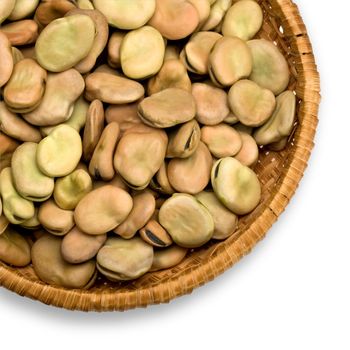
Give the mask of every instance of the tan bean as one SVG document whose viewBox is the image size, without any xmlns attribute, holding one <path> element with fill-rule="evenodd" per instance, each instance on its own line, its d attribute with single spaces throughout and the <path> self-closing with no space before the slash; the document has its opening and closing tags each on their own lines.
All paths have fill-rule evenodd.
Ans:
<svg viewBox="0 0 350 350">
<path fill-rule="evenodd" d="M 39 0 L 16 0 L 15 6 L 14 7 L 8 19 L 12 21 L 23 19 L 32 15 L 39 3 Z"/>
<path fill-rule="evenodd" d="M 9 108 L 13 111 L 19 113 L 27 113 L 35 109 L 39 104 L 44 94 L 47 76 L 47 72 L 42 68 L 32 59 L 27 58 L 19 61 L 14 67 L 14 69 L 10 79 L 4 89 L 4 99 Z"/>
<path fill-rule="evenodd" d="M 15 150 L 19 145 L 18 141 L 8 136 L 0 131 L 0 159 L 5 155 L 11 153 L 15 151 Z"/>
<path fill-rule="evenodd" d="M 38 209 L 39 208 L 35 207 L 35 213 L 33 217 L 21 223 L 20 226 L 28 230 L 36 230 L 40 228 L 41 224 L 38 218 Z"/>
<path fill-rule="evenodd" d="M 56 19 L 63 17 L 68 11 L 75 9 L 75 5 L 68 0 L 57 0 L 53 1 L 50 1 L 42 3 L 37 7 L 35 14 L 35 20 L 43 26 L 47 25 Z"/>
<path fill-rule="evenodd" d="M 209 17 L 203 25 L 201 29 L 201 30 L 206 31 L 211 30 L 218 26 L 224 17 L 227 11 L 230 7 L 232 3 L 232 0 L 216 0 L 212 5 L 210 11 Z"/>
<path fill-rule="evenodd" d="M 79 203 L 75 209 L 74 216 L 77 227 L 85 233 L 93 235 L 100 235 L 112 230 L 115 228 L 126 219 L 132 209 L 133 203 L 131 196 L 126 191 L 111 185 L 107 185 L 89 192 Z"/>
<path fill-rule="evenodd" d="M 104 126 L 104 111 L 102 102 L 98 100 L 91 101 L 91 103 L 87 112 L 86 123 L 84 130 L 83 139 L 83 155 L 85 161 L 90 161 L 94 151 L 97 145 L 102 133 Z"/>
<path fill-rule="evenodd" d="M 12 47 L 12 53 L 14 65 L 16 64 L 23 59 L 24 59 L 24 57 L 22 53 L 18 48 L 14 47 Z"/>
<path fill-rule="evenodd" d="M 130 189 L 125 182 L 122 177 L 118 174 L 116 174 L 112 180 L 107 182 L 103 181 L 94 181 L 93 186 L 94 190 L 95 189 L 102 187 L 106 185 L 111 185 L 121 189 L 127 192 L 130 192 Z"/>
<path fill-rule="evenodd" d="M 172 244 L 172 240 L 170 236 L 162 226 L 155 220 L 150 220 L 139 232 L 142 239 L 147 243 L 153 246 L 161 248 L 167 247 L 171 245 Z"/>
<path fill-rule="evenodd" d="M 154 251 L 154 256 L 152 266 L 150 270 L 151 272 L 153 271 L 157 271 L 170 268 L 179 264 L 185 257 L 187 253 L 188 249 L 180 247 L 176 245 L 173 245 L 169 247 L 164 249 L 159 249 Z"/>
<path fill-rule="evenodd" d="M 30 250 L 30 246 L 26 239 L 21 235 L 15 231 L 12 227 L 8 227 L 0 236 L 0 260 L 8 264 L 18 267 L 23 267 L 29 264 L 31 260 Z"/>
<path fill-rule="evenodd" d="M 0 2 L 0 24 L 9 17 L 15 6 L 16 2 L 16 0 L 4 0 Z"/>
<path fill-rule="evenodd" d="M 133 197 L 133 207 L 126 220 L 119 225 L 114 229 L 114 232 L 125 239 L 129 239 L 133 237 L 137 232 L 140 229 L 149 221 L 155 210 L 155 200 L 153 195 L 148 192 L 144 192 Z"/>
<path fill-rule="evenodd" d="M 16 139 L 20 141 L 26 141 L 39 142 L 41 139 L 41 135 L 38 129 L 33 126 L 29 124 L 16 114 L 8 110 L 4 102 L 0 102 L 0 130 L 7 135 Z"/>
<path fill-rule="evenodd" d="M 42 204 L 39 209 L 38 218 L 42 226 L 49 232 L 54 235 L 58 236 L 62 236 L 66 234 L 73 228 L 74 224 L 73 211 L 61 209 L 54 201 L 55 200 L 50 199 Z"/>
<path fill-rule="evenodd" d="M 234 158 L 238 160 L 244 165 L 249 167 L 253 167 L 256 163 L 258 159 L 259 154 L 259 150 L 254 138 L 247 133 L 239 131 L 242 141 L 242 146 L 240 150 L 234 157 Z"/>
<path fill-rule="evenodd" d="M 95 279 L 95 262 L 92 260 L 79 264 L 70 264 L 63 259 L 61 251 L 62 238 L 49 235 L 44 235 L 35 242 L 31 250 L 32 256 L 32 262 L 34 270 L 40 279 L 49 284 L 61 286 L 68 288 L 86 288 L 91 285 L 91 281 Z"/>
<path fill-rule="evenodd" d="M 95 257 L 99 250 L 103 245 L 107 239 L 107 234 L 98 235 L 94 236 L 88 235 L 82 232 L 75 226 L 68 234 L 64 236 L 61 246 L 61 253 L 64 260 L 72 264 L 77 264 L 85 262 Z"/>
<path fill-rule="evenodd" d="M 27 45 L 33 43 L 37 40 L 38 36 L 38 26 L 36 22 L 32 20 L 28 19 L 18 21 L 9 23 L 1 26 L 1 30 L 7 37 L 12 45 L 15 46 Z"/>
<path fill-rule="evenodd" d="M 142 85 L 137 82 L 123 77 L 115 76 L 111 74 L 105 73 L 92 73 L 87 76 L 85 81 L 86 85 L 85 97 L 90 101 L 97 99 L 107 103 L 114 104 L 123 104 L 133 102 L 141 98 L 144 94 L 144 89 Z"/>
<path fill-rule="evenodd" d="M 112 34 L 108 42 L 107 51 L 108 49 L 108 63 L 110 67 L 115 68 L 119 68 L 121 67 L 120 54 L 120 48 L 123 40 L 126 34 L 126 32 L 118 31 L 113 33 Z"/>
<path fill-rule="evenodd" d="M 212 165 L 212 158 L 210 152 L 204 143 L 200 142 L 198 147 L 194 153 L 190 157 L 182 159 L 178 158 L 171 159 L 168 165 L 168 178 L 171 185 L 176 191 L 185 193 L 194 194 L 201 192 L 208 184 L 210 179 L 210 173 Z"/>
<path fill-rule="evenodd" d="M 115 173 L 113 165 L 113 158 L 119 135 L 119 125 L 114 122 L 107 125 L 103 131 L 101 135 L 100 139 L 95 149 L 90 162 L 89 167 L 89 173 L 97 179 L 102 179 L 105 181 L 111 180 L 114 177 Z"/>
<path fill-rule="evenodd" d="M 4 86 L 7 83 L 11 76 L 13 70 L 14 64 L 12 53 L 11 44 L 9 40 L 5 34 L 0 30 L 0 55 L 1 59 L 0 72 L 0 87 Z M 0 11 L 0 15 L 1 17 L 1 13 Z"/>
<path fill-rule="evenodd" d="M 168 166 L 166 162 L 163 162 L 155 177 L 154 176 L 150 183 L 150 187 L 156 191 L 161 193 L 164 194 L 172 194 L 176 192 L 169 182 L 167 171 Z"/>
</svg>

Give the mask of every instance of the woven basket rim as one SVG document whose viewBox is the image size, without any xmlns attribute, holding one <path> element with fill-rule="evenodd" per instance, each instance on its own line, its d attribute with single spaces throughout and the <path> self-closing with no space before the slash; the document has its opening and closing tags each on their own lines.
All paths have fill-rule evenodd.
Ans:
<svg viewBox="0 0 350 350">
<path fill-rule="evenodd" d="M 155 304 L 166 303 L 178 296 L 190 293 L 196 288 L 213 279 L 232 266 L 251 250 L 263 237 L 288 204 L 296 189 L 302 177 L 312 150 L 314 138 L 318 121 L 317 114 L 320 101 L 320 82 L 310 41 L 304 24 L 297 7 L 292 0 L 267 0 L 271 5 L 271 11 L 281 18 L 285 36 L 293 38 L 298 55 L 301 59 L 299 73 L 301 77 L 296 90 L 303 103 L 302 111 L 303 117 L 300 127 L 299 134 L 295 141 L 293 156 L 281 182 L 278 190 L 264 209 L 253 223 L 234 241 L 226 240 L 219 254 L 214 254 L 206 263 L 196 266 L 175 278 L 149 287 L 126 292 L 110 291 L 103 291 L 98 293 L 81 290 L 70 290 L 30 280 L 19 274 L 16 270 L 0 262 L 0 285 L 21 295 L 35 299 L 47 304 L 72 310 L 93 311 L 102 311 L 123 310 Z"/>
</svg>

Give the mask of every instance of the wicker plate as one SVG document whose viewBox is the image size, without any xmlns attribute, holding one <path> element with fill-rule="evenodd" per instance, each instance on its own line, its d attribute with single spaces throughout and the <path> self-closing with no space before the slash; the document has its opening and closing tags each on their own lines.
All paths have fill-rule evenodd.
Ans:
<svg viewBox="0 0 350 350">
<path fill-rule="evenodd" d="M 256 169 L 263 187 L 262 201 L 254 212 L 240 220 L 238 231 L 226 241 L 214 244 L 210 243 L 190 254 L 180 265 L 168 270 L 148 274 L 133 282 L 116 284 L 100 279 L 91 290 L 71 290 L 47 285 L 37 279 L 31 266 L 24 268 L 12 268 L 0 262 L 0 285 L 24 296 L 39 300 L 44 303 L 68 309 L 90 311 L 124 310 L 159 303 L 165 303 L 178 296 L 189 293 L 195 288 L 213 279 L 230 267 L 251 250 L 263 237 L 285 208 L 296 189 L 305 169 L 312 149 L 317 123 L 317 116 L 320 97 L 319 92 L 320 86 L 318 73 L 307 32 L 296 5 L 290 0 L 258 0 L 264 11 L 264 24 L 258 36 L 276 42 L 289 63 L 292 78 L 288 89 L 295 90 L 299 101 L 297 110 L 298 120 L 285 150 L 279 153 L 263 151 Z"/>
</svg>

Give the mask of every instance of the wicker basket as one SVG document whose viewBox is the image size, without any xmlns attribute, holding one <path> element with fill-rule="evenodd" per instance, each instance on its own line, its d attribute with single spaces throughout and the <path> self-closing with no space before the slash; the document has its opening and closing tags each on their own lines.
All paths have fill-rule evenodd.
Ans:
<svg viewBox="0 0 350 350">
<path fill-rule="evenodd" d="M 31 267 L 21 268 L 12 268 L 4 264 L 0 264 L 0 285 L 24 296 L 39 300 L 44 303 L 72 310 L 95 310 L 100 311 L 123 310 L 155 304 L 168 302 L 175 297 L 189 293 L 195 288 L 213 279 L 234 264 L 252 249 L 263 237 L 285 208 L 296 189 L 305 169 L 312 149 L 317 123 L 317 116 L 320 97 L 319 91 L 320 87 L 318 73 L 307 32 L 296 5 L 290 0 L 258 0 L 264 11 L 264 24 L 258 36 L 276 42 L 289 63 L 291 74 L 290 89 L 295 90 L 299 101 L 297 111 L 298 116 L 296 125 L 285 150 L 281 152 L 262 151 L 256 170 L 262 183 L 263 191 L 261 203 L 254 212 L 240 220 L 238 231 L 227 240 L 219 243 L 210 243 L 200 249 L 190 253 L 180 265 L 168 270 L 150 273 L 135 281 L 117 284 L 100 279 L 91 290 L 71 290 L 48 285 L 38 280 Z"/>
</svg>

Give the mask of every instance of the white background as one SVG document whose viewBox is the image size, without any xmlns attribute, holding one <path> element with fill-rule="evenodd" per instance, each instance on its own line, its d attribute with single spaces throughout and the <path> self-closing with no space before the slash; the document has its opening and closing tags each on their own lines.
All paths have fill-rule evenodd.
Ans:
<svg viewBox="0 0 350 350">
<path fill-rule="evenodd" d="M 210 283 L 193 292 L 190 296 L 181 297 L 169 304 L 121 313 L 110 313 L 106 314 L 71 312 L 46 306 L 34 301 L 20 297 L 0 287 L 0 348 L 5 349 L 79 349 L 127 349 L 147 348 L 160 349 L 294 349 L 328 349 L 341 350 L 350 348 L 350 230 L 349 226 L 350 212 L 349 138 L 350 126 L 350 74 L 349 35 L 350 31 L 349 2 L 345 0 L 296 0 L 308 29 L 313 45 L 322 80 L 322 92 L 323 98 L 319 116 L 320 122 L 316 139 L 316 145 L 307 170 L 296 194 L 285 212 L 254 251 L 231 269 Z"/>
</svg>

